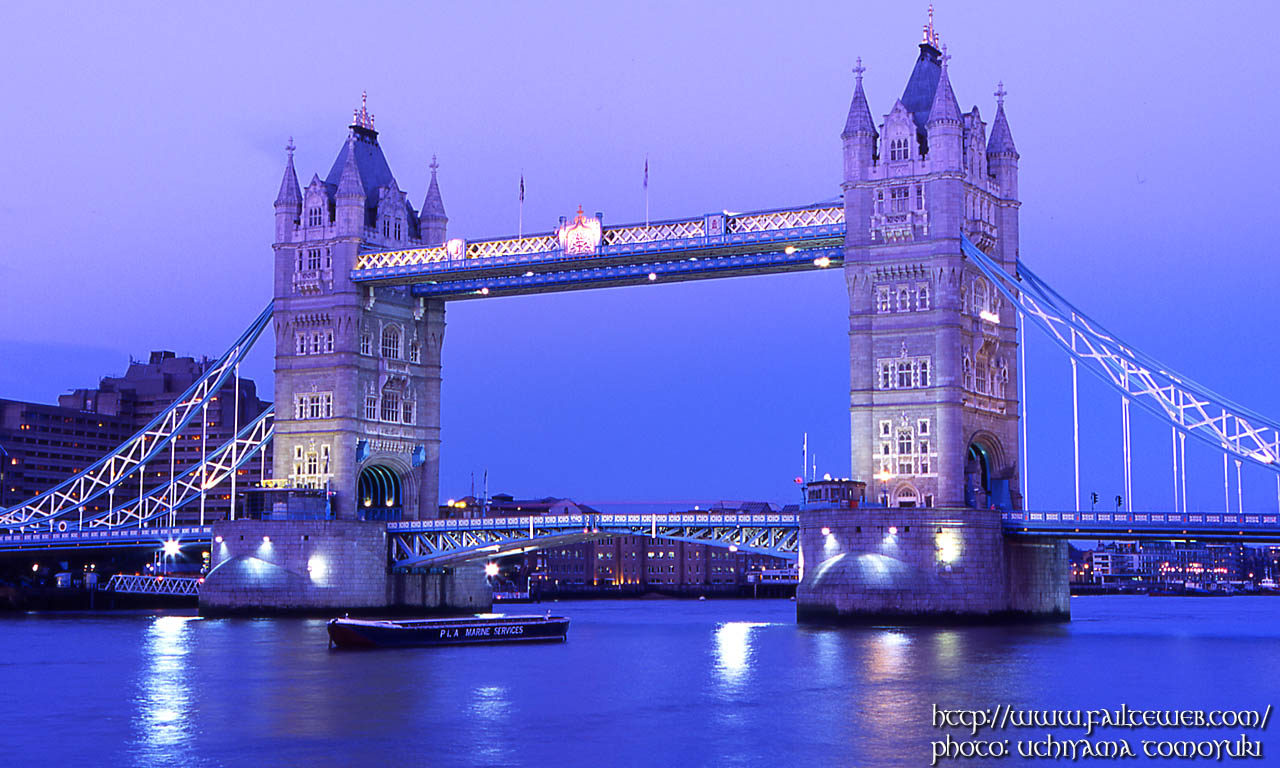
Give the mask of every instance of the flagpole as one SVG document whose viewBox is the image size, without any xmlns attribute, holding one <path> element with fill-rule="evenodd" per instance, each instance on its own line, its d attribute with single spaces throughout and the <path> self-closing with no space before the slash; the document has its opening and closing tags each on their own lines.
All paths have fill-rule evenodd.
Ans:
<svg viewBox="0 0 1280 768">
<path fill-rule="evenodd" d="M 522 239 L 523 221 L 524 184 L 523 174 L 522 172 L 520 177 L 519 200 L 519 208 L 518 231 L 518 239 Z"/>
<path fill-rule="evenodd" d="M 648 183 L 649 169 L 648 158 L 646 154 L 644 170 L 644 179 L 643 183 L 645 198 L 645 222 L 647 228 L 650 222 L 649 195 L 649 187 Z"/>
</svg>

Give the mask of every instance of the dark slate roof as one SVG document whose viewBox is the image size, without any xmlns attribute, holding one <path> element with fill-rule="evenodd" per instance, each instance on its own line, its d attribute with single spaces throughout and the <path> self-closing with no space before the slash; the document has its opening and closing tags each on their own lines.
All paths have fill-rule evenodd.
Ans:
<svg viewBox="0 0 1280 768">
<path fill-rule="evenodd" d="M 425 198 L 422 213 L 423 217 L 434 217 L 447 218 L 443 204 L 442 198 L 438 184 L 436 168 L 432 168 L 429 188 Z"/>
<path fill-rule="evenodd" d="M 930 110 L 929 121 L 949 121 L 960 124 L 962 118 L 958 102 L 952 89 L 947 71 L 943 67 Z"/>
<path fill-rule="evenodd" d="M 379 187 L 388 186 L 395 180 L 377 140 L 377 131 L 354 126 L 351 128 L 354 140 L 345 142 L 330 171 L 325 179 L 326 184 L 338 187 L 348 152 L 354 147 L 356 165 L 363 183 L 365 194 L 368 199 L 377 201 L 376 191 Z"/>
<path fill-rule="evenodd" d="M 900 100 L 912 114 L 919 131 L 924 132 L 941 73 L 941 53 L 926 42 L 919 45 L 920 54 L 903 94 Z"/>
<path fill-rule="evenodd" d="M 276 205 L 298 205 L 301 201 L 301 194 L 299 184 L 294 165 L 292 152 L 290 152 L 278 195 L 275 202 Z"/>
<path fill-rule="evenodd" d="M 878 136 L 865 94 L 862 83 L 862 78 L 858 76 L 855 92 L 850 107 L 845 127 L 842 135 L 851 135 L 862 132 Z"/>
</svg>

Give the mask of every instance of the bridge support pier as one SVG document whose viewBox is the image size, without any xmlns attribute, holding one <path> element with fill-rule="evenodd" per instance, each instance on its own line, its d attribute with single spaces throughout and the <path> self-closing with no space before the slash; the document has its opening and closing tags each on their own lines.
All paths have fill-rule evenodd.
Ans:
<svg viewBox="0 0 1280 768">
<path fill-rule="evenodd" d="M 200 590 L 201 615 L 355 614 L 360 615 L 442 613 L 472 613 L 490 609 L 491 592 L 479 562 L 423 574 L 390 573 L 386 523 L 335 520 L 277 521 L 239 520 L 214 523 L 210 570 Z"/>
<path fill-rule="evenodd" d="M 844 509 L 806 509 L 800 512 L 800 541 L 803 572 L 797 591 L 797 619 L 802 622 L 883 625 L 1065 621 L 1070 619 L 1067 547 L 1066 541 L 1025 541 L 1004 535 L 998 512 L 969 509 L 882 508 Z"/>
</svg>

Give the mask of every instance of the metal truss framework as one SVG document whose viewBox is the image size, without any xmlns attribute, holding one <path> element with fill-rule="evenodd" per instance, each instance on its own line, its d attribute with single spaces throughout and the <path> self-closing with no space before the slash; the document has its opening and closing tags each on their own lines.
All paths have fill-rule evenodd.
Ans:
<svg viewBox="0 0 1280 768">
<path fill-rule="evenodd" d="M 1125 343 L 1064 299 L 1020 261 L 1017 266 L 1017 280 L 967 239 L 962 237 L 962 250 L 969 259 L 1025 316 L 1031 318 L 1071 357 L 1122 394 L 1185 433 L 1273 472 L 1280 472 L 1280 425 L 1243 407 L 1177 373 Z"/>
<path fill-rule="evenodd" d="M 824 203 L 793 208 L 738 214 L 711 214 L 696 218 L 605 228 L 594 252 L 584 255 L 566 254 L 554 233 L 464 243 L 456 240 L 441 247 L 362 254 L 350 276 L 355 282 L 372 285 L 414 284 L 414 295 L 455 299 L 617 285 L 656 279 L 648 275 L 673 275 L 682 280 L 826 267 L 841 260 L 845 229 L 843 205 L 836 203 Z M 753 262 L 741 256 L 784 253 L 787 259 L 770 258 Z M 690 262 L 677 270 L 662 264 Z M 726 257 L 740 257 L 738 262 L 725 261 Z"/>
<path fill-rule="evenodd" d="M 156 458 L 191 421 L 199 415 L 229 378 L 235 375 L 239 364 L 267 326 L 272 314 L 272 305 L 268 306 L 253 323 L 221 357 L 211 365 L 191 387 L 145 427 L 111 453 L 57 486 L 17 506 L 0 510 L 0 529 L 17 530 L 33 530 L 46 523 L 51 530 L 60 518 L 64 521 L 77 517 L 88 503 L 110 493 L 135 474 L 141 483 L 145 465 Z"/>
<path fill-rule="evenodd" d="M 82 531 L 19 533 L 0 535 L 0 552 L 9 552 L 23 550 L 70 550 L 86 548 L 142 548 L 161 549 L 166 541 L 177 541 L 183 544 L 209 544 L 212 540 L 212 526 L 134 527 L 87 529 Z"/>
<path fill-rule="evenodd" d="M 85 529 L 139 526 L 171 514 L 176 510 L 200 498 L 201 493 L 218 486 L 268 444 L 273 436 L 274 406 L 270 406 L 244 428 L 237 436 L 209 454 L 204 462 L 193 465 L 167 482 L 152 489 L 141 498 L 85 519 Z M 63 530 L 78 525 L 78 521 L 60 521 Z"/>
<path fill-rule="evenodd" d="M 1273 513 L 1256 514 L 1250 513 L 1079 512 L 1046 512 L 1013 511 L 1002 513 L 1002 523 L 1005 533 L 1022 536 L 1083 539 L 1096 538 L 1127 540 L 1147 539 L 1152 540 L 1186 539 L 1259 543 L 1280 542 L 1280 515 Z"/>
<path fill-rule="evenodd" d="M 197 597 L 204 578 L 188 577 L 127 575 L 112 575 L 104 589 L 119 593 Z"/>
<path fill-rule="evenodd" d="M 605 514 L 411 521 L 387 524 L 391 542 L 391 559 L 395 567 L 404 568 L 446 565 L 475 559 L 499 557 L 544 548 L 573 544 L 599 537 L 627 535 L 677 540 L 722 547 L 794 560 L 798 557 L 798 517 L 794 514 L 704 514 L 671 513 L 642 515 Z"/>
</svg>

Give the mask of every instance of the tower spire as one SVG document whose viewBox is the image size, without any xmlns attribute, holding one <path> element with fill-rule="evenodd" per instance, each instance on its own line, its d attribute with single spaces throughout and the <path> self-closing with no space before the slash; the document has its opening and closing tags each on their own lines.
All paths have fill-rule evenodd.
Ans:
<svg viewBox="0 0 1280 768">
<path fill-rule="evenodd" d="M 362 91 L 361 100 L 361 106 L 353 111 L 353 123 L 352 127 L 366 129 L 364 130 L 374 131 L 374 116 L 369 113 L 367 109 L 367 91 Z"/>
<path fill-rule="evenodd" d="M 275 204 L 278 207 L 284 207 L 297 208 L 301 202 L 301 192 L 294 164 L 294 153 L 295 147 L 291 136 L 286 147 L 287 161 L 285 170 Z"/>
<path fill-rule="evenodd" d="M 446 230 L 448 219 L 443 203 L 437 177 L 439 165 L 435 153 L 429 166 L 431 173 L 431 177 L 428 189 L 419 218 L 423 242 L 429 246 L 443 245 L 446 235 Z"/>
<path fill-rule="evenodd" d="M 849 136 L 860 133 L 876 136 L 877 134 L 863 87 L 863 73 L 867 70 L 862 64 L 861 57 L 858 57 L 853 71 L 856 77 L 855 92 L 851 104 L 842 136 Z"/>
<path fill-rule="evenodd" d="M 939 50 L 940 40 L 939 36 L 934 27 L 934 8 L 932 3 L 928 8 L 928 20 L 923 26 L 923 31 L 921 44 L 930 46 Z"/>
<path fill-rule="evenodd" d="M 943 121 L 953 122 L 959 124 L 962 120 L 960 109 L 949 80 L 948 63 L 950 57 L 944 44 L 942 49 L 941 62 L 941 72 L 929 113 L 927 125 L 931 125 Z"/>
<path fill-rule="evenodd" d="M 1008 123 L 1004 108 L 1004 98 L 1007 94 L 1002 81 L 1000 81 L 994 94 L 997 99 L 997 112 L 993 122 L 991 133 L 987 143 L 987 151 L 989 155 L 1009 154 L 1016 157 L 1017 153 Z"/>
</svg>

